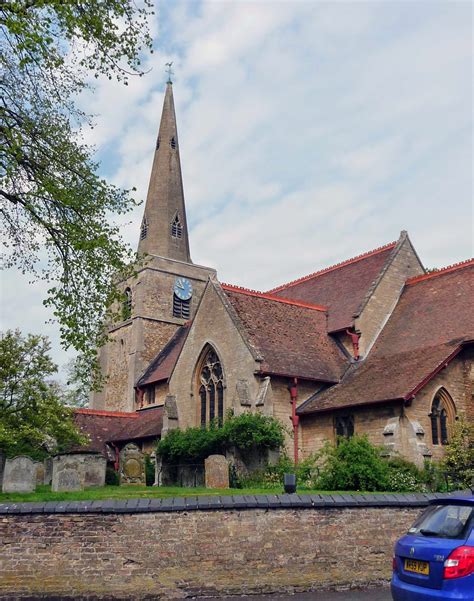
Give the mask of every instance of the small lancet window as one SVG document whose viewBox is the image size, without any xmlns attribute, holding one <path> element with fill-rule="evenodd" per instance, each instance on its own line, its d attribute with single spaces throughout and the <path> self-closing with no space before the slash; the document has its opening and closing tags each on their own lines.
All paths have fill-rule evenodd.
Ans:
<svg viewBox="0 0 474 601">
<path fill-rule="evenodd" d="M 173 317 L 189 320 L 190 316 L 190 309 L 191 299 L 183 300 L 177 297 L 176 294 L 173 294 Z"/>
<path fill-rule="evenodd" d="M 224 418 L 224 393 L 223 372 L 221 363 L 216 353 L 213 349 L 209 349 L 205 357 L 200 370 L 198 384 L 199 384 L 200 414 L 200 422 L 202 427 L 205 427 L 207 423 L 215 421 L 221 426 Z"/>
<path fill-rule="evenodd" d="M 126 288 L 124 292 L 124 298 L 122 306 L 122 316 L 123 320 L 127 320 L 131 317 L 132 309 L 132 293 L 130 288 Z"/>
<path fill-rule="evenodd" d="M 171 234 L 173 238 L 181 238 L 182 236 L 182 226 L 178 214 L 176 214 L 174 219 L 171 225 Z"/>
<path fill-rule="evenodd" d="M 148 222 L 146 216 L 144 216 L 143 219 L 141 227 L 140 235 L 140 239 L 142 240 L 146 238 L 148 230 Z"/>
<path fill-rule="evenodd" d="M 156 149 L 157 151 L 160 147 L 160 137 L 158 136 L 156 144 Z"/>
<path fill-rule="evenodd" d="M 171 149 L 175 150 L 177 146 L 177 145 L 175 137 L 172 137 L 170 141 L 170 145 Z"/>
<path fill-rule="evenodd" d="M 446 445 L 449 441 L 449 429 L 455 418 L 455 409 L 454 404 L 449 394 L 444 389 L 440 389 L 437 393 L 433 400 L 430 416 L 431 423 L 432 441 L 433 445 Z"/>
</svg>

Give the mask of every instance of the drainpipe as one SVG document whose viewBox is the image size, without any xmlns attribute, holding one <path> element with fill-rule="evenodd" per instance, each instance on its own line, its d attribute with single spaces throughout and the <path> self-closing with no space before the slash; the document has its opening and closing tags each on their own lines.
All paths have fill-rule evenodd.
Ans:
<svg viewBox="0 0 474 601">
<path fill-rule="evenodd" d="M 291 419 L 293 427 L 294 443 L 294 462 L 296 466 L 298 462 L 298 431 L 299 417 L 296 413 L 297 391 L 297 378 L 294 378 L 293 383 L 289 387 L 290 394 L 292 407 L 292 414 Z"/>
<path fill-rule="evenodd" d="M 352 342 L 353 348 L 354 359 L 357 361 L 360 357 L 359 352 L 359 345 L 360 333 L 352 332 L 350 330 L 346 330 L 346 334 L 350 337 Z"/>
<path fill-rule="evenodd" d="M 113 442 L 111 442 L 111 444 L 115 451 L 115 457 L 114 468 L 117 473 L 119 470 L 119 449 L 117 445 Z"/>
</svg>

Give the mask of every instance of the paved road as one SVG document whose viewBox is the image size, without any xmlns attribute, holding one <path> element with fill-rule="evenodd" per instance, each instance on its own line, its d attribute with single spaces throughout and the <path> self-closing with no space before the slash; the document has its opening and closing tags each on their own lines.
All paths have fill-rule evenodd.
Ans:
<svg viewBox="0 0 474 601">
<path fill-rule="evenodd" d="M 292 595 L 266 595 L 231 597 L 222 598 L 221 601 L 391 601 L 391 595 L 388 587 L 387 588 L 356 590 L 349 590 L 334 592 L 325 591 L 308 593 L 303 593 Z"/>
</svg>

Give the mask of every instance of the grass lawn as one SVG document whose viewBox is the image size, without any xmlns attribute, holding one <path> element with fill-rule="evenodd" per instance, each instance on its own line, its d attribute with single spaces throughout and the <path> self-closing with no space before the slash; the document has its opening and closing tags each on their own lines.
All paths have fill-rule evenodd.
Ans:
<svg viewBox="0 0 474 601">
<path fill-rule="evenodd" d="M 35 492 L 26 494 L 12 493 L 0 493 L 0 503 L 8 502 L 51 501 L 98 500 L 113 499 L 178 497 L 202 495 L 244 495 L 267 494 L 279 494 L 284 492 L 281 486 L 270 489 L 251 488 L 243 489 L 218 489 L 171 487 L 122 486 L 107 486 L 99 488 L 90 488 L 84 491 L 70 492 L 51 492 L 50 486 L 39 486 Z M 304 489 L 298 490 L 298 494 L 339 494 L 351 491 L 320 491 Z"/>
</svg>

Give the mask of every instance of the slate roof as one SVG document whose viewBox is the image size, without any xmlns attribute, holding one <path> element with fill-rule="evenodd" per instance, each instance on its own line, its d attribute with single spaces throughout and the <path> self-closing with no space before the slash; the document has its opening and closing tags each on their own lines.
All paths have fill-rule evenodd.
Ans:
<svg viewBox="0 0 474 601">
<path fill-rule="evenodd" d="M 162 381 L 168 380 L 172 372 L 185 341 L 190 328 L 191 322 L 188 323 L 178 328 L 178 329 L 169 341 L 150 364 L 146 371 L 137 383 L 137 388 L 145 385 Z"/>
<path fill-rule="evenodd" d="M 74 421 L 81 431 L 89 436 L 90 440 L 89 444 L 76 449 L 87 452 L 96 451 L 108 456 L 106 443 L 140 439 L 150 437 L 159 437 L 162 429 L 163 407 L 156 407 L 140 411 L 127 413 L 123 412 L 104 411 L 89 409 L 75 409 L 74 414 Z"/>
<path fill-rule="evenodd" d="M 327 328 L 328 332 L 334 332 L 351 327 L 354 321 L 353 317 L 363 302 L 372 285 L 381 272 L 396 246 L 397 242 L 393 242 L 377 249 L 280 286 L 271 290 L 269 294 L 310 303 L 322 304 L 328 307 L 328 321 Z"/>
<path fill-rule="evenodd" d="M 468 343 L 474 339 L 474 313 L 473 309 L 474 287 L 474 260 L 441 271 L 416 277 L 408 280 L 395 309 L 366 360 L 352 366 L 346 373 L 341 383 L 312 397 L 300 406 L 298 413 L 304 414 L 388 400 L 408 400 Z"/>
<path fill-rule="evenodd" d="M 347 359 L 332 338 L 327 335 L 326 324 L 327 318 L 325 308 L 280 298 L 223 284 L 222 287 L 244 330 L 245 335 L 262 360 L 260 368 L 262 373 L 290 376 L 328 382 L 338 382 L 346 368 Z"/>
</svg>

